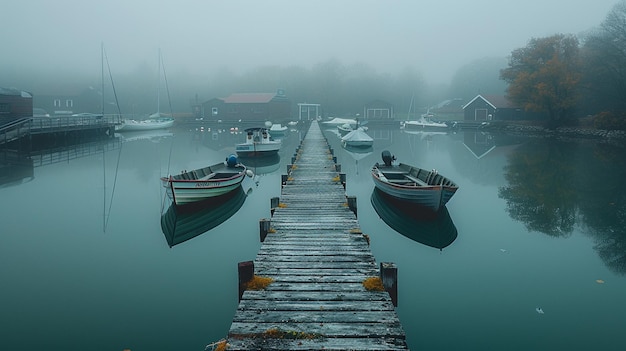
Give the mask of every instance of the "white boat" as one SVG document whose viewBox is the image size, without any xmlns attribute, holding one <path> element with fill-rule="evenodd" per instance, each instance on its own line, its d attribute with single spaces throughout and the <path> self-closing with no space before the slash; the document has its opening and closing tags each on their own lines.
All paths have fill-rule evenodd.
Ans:
<svg viewBox="0 0 626 351">
<path fill-rule="evenodd" d="M 166 129 L 173 126 L 174 122 L 174 118 L 165 117 L 155 118 L 151 118 L 143 120 L 127 120 L 122 121 L 122 124 L 116 127 L 116 131 L 120 131 L 124 132 L 129 131 L 140 131 L 149 130 Z"/>
<path fill-rule="evenodd" d="M 328 125 L 342 125 L 347 123 L 355 127 L 356 127 L 357 123 L 358 122 L 354 119 L 338 118 L 334 118 L 331 120 L 322 122 L 323 124 Z"/>
<path fill-rule="evenodd" d="M 458 189 L 458 186 L 451 180 L 441 175 L 435 170 L 427 170 L 401 163 L 396 165 L 392 163 L 396 158 L 386 150 L 382 152 L 383 164 L 375 164 L 372 169 L 372 177 L 376 188 L 390 196 L 402 200 L 417 204 L 436 212 L 446 205 L 446 204 Z"/>
<path fill-rule="evenodd" d="M 354 130 L 354 128 L 348 123 L 344 123 L 346 124 L 338 125 L 337 128 L 338 132 L 342 138 L 345 135 Z"/>
<path fill-rule="evenodd" d="M 280 124 L 272 124 L 272 125 L 269 129 L 269 131 L 271 134 L 276 136 L 280 135 L 284 135 L 288 129 L 288 127 L 287 126 L 283 126 Z"/>
<path fill-rule="evenodd" d="M 238 188 L 247 173 L 247 169 L 245 165 L 241 164 L 234 155 L 230 155 L 224 162 L 218 163 L 210 166 L 189 171 L 184 171 L 176 175 L 170 175 L 166 177 L 161 177 L 162 184 L 166 189 L 168 197 L 177 205 L 182 205 L 194 203 L 225 194 Z"/>
<path fill-rule="evenodd" d="M 255 127 L 257 128 L 249 128 L 245 130 L 246 134 L 246 141 L 236 145 L 236 152 L 239 157 L 252 157 L 269 156 L 277 154 L 281 146 L 281 140 L 274 140 L 271 136 L 267 128 Z"/>
<path fill-rule="evenodd" d="M 341 139 L 343 147 L 361 147 L 366 148 L 372 146 L 374 140 L 360 128 L 358 128 L 346 134 Z"/>
<path fill-rule="evenodd" d="M 158 73 L 157 96 L 157 112 L 150 115 L 147 119 L 141 120 L 127 119 L 122 121 L 122 125 L 116 126 L 116 131 L 137 131 L 148 130 L 165 129 L 173 126 L 175 120 L 171 117 L 167 117 L 160 112 L 160 84 L 162 64 L 160 50 L 159 52 Z"/>
<path fill-rule="evenodd" d="M 403 125 L 405 130 L 416 130 L 439 131 L 446 131 L 450 129 L 447 123 L 434 121 L 428 116 L 423 115 L 417 120 L 409 120 L 404 122 Z"/>
</svg>

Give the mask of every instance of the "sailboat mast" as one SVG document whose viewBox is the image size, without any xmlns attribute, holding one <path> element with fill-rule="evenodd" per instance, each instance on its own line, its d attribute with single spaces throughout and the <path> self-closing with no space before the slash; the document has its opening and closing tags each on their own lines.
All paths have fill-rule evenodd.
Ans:
<svg viewBox="0 0 626 351">
<path fill-rule="evenodd" d="M 160 117 L 160 79 L 161 73 L 160 75 L 161 69 L 161 51 L 159 47 L 158 54 L 158 67 L 157 72 L 158 76 L 157 83 L 157 118 Z"/>
</svg>

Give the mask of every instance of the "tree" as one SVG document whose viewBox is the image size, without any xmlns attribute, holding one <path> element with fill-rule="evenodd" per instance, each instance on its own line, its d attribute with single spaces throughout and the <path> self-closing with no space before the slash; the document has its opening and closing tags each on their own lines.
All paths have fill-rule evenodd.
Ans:
<svg viewBox="0 0 626 351">
<path fill-rule="evenodd" d="M 598 29 L 594 30 L 586 37 L 581 51 L 582 63 L 584 67 L 583 86 L 585 93 L 588 97 L 586 107 L 592 114 L 603 111 L 626 112 L 626 1 L 622 0 L 614 6 Z"/>
<path fill-rule="evenodd" d="M 564 123 L 567 119 L 573 117 L 572 113 L 577 102 L 577 91 L 581 76 L 579 60 L 579 46 L 578 39 L 571 35 L 558 34 L 544 38 L 533 38 L 526 47 L 517 49 L 512 52 L 509 62 L 509 67 L 500 71 L 500 77 L 509 84 L 507 91 L 509 99 L 523 106 L 525 110 L 546 113 L 549 119 L 548 126 L 555 127 Z"/>
</svg>

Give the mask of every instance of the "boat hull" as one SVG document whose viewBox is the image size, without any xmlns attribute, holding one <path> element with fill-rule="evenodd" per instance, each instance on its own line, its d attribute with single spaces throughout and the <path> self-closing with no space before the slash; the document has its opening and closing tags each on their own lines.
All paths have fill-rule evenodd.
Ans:
<svg viewBox="0 0 626 351">
<path fill-rule="evenodd" d="M 246 167 L 242 165 L 238 165 L 234 167 L 227 167 L 221 164 L 217 164 L 206 168 L 196 170 L 189 172 L 184 172 L 186 180 L 180 175 L 161 178 L 168 196 L 177 205 L 185 205 L 195 203 L 226 194 L 236 189 L 242 182 L 246 175 Z M 211 174 L 207 176 L 198 176 L 201 170 L 203 174 Z"/>
<path fill-rule="evenodd" d="M 149 120 L 143 120 L 139 121 L 135 120 L 127 120 L 121 125 L 116 128 L 116 131 L 139 131 L 150 130 L 165 129 L 173 126 L 175 120 L 171 119 L 166 120 L 153 121 Z"/>
<path fill-rule="evenodd" d="M 372 177 L 376 188 L 388 195 L 401 200 L 416 204 L 434 211 L 438 211 L 448 203 L 459 187 L 447 178 L 437 174 L 429 177 L 430 171 L 403 164 L 398 166 L 386 166 L 376 165 L 372 170 Z"/>
</svg>

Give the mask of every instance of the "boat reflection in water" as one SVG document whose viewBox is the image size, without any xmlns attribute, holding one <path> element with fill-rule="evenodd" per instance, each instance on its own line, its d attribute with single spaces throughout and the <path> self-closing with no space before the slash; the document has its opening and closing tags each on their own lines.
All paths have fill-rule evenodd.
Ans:
<svg viewBox="0 0 626 351">
<path fill-rule="evenodd" d="M 228 193 L 199 202 L 182 206 L 178 206 L 173 203 L 170 205 L 166 212 L 161 215 L 161 227 L 163 232 L 170 247 L 174 246 L 188 240 L 200 235 L 214 228 L 224 222 L 236 213 L 242 206 L 247 196 L 241 185 Z"/>
<path fill-rule="evenodd" d="M 381 218 L 386 224 L 397 232 L 412 240 L 431 247 L 442 249 L 453 243 L 457 237 L 457 229 L 452 220 L 446 207 L 444 206 L 437 212 L 433 212 L 418 205 L 395 199 L 374 188 L 371 198 L 371 202 L 375 210 Z"/>
<path fill-rule="evenodd" d="M 277 154 L 268 156 L 259 158 L 260 157 L 238 157 L 240 163 L 244 164 L 248 169 L 252 170 L 255 175 L 262 175 L 269 174 L 279 169 L 280 165 L 280 156 Z"/>
</svg>

